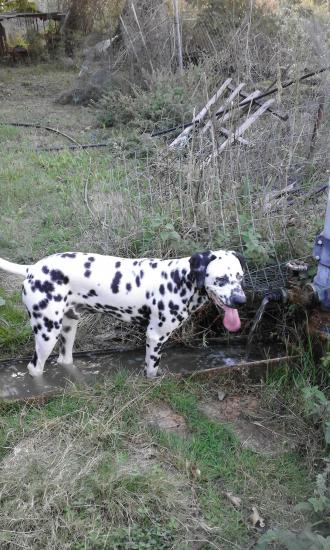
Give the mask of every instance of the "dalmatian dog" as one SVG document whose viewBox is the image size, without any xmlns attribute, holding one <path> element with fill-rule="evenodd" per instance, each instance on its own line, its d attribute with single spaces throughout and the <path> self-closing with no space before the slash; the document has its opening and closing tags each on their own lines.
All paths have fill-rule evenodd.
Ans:
<svg viewBox="0 0 330 550">
<path fill-rule="evenodd" d="M 147 377 L 152 378 L 156 376 L 163 346 L 174 330 L 181 326 L 186 319 L 210 299 L 224 312 L 223 324 L 228 331 L 238 331 L 241 323 L 236 307 L 247 301 L 242 287 L 244 260 L 240 254 L 223 250 L 211 250 L 180 259 L 130 259 L 89 253 L 69 252 L 54 254 L 31 265 L 19 265 L 0 258 L 0 269 L 24 276 L 22 295 L 31 323 L 35 338 L 35 351 L 27 369 L 32 376 L 42 375 L 46 361 L 58 340 L 59 344 L 58 364 L 69 365 L 73 363 L 72 351 L 79 319 L 83 312 L 102 312 L 110 314 L 121 321 L 140 323 L 146 327 L 146 348 L 145 369 Z"/>
</svg>

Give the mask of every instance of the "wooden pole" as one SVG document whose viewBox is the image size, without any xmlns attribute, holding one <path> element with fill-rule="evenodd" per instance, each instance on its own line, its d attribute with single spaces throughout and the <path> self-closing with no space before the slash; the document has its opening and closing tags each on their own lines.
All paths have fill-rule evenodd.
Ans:
<svg viewBox="0 0 330 550">
<path fill-rule="evenodd" d="M 177 49 L 178 65 L 180 74 L 183 74 L 183 58 L 182 47 L 181 32 L 180 23 L 179 4 L 179 0 L 173 0 L 173 4 L 175 21 L 175 27 L 176 39 Z"/>
</svg>

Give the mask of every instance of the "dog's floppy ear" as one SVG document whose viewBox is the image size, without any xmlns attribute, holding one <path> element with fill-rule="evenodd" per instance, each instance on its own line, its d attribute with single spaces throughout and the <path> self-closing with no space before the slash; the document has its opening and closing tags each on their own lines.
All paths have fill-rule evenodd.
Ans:
<svg viewBox="0 0 330 550">
<path fill-rule="evenodd" d="M 192 280 L 196 281 L 197 288 L 200 289 L 204 287 L 206 272 L 207 267 L 210 262 L 217 257 L 210 252 L 212 251 L 205 251 L 207 252 L 198 253 L 194 254 L 189 260 L 191 269 L 190 273 Z"/>
<path fill-rule="evenodd" d="M 247 266 L 247 263 L 245 258 L 241 253 L 234 251 L 233 254 L 237 257 L 240 262 L 241 266 L 243 270 L 246 270 Z"/>
</svg>

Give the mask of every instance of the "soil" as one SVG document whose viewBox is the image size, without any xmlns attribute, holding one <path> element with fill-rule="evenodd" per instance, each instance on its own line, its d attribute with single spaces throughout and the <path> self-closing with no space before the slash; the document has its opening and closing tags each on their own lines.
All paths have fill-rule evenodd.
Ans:
<svg viewBox="0 0 330 550">
<path fill-rule="evenodd" d="M 226 397 L 221 401 L 211 400 L 201 402 L 199 408 L 208 417 L 218 422 L 224 422 L 229 424 L 240 441 L 243 447 L 265 456 L 276 456 L 294 448 L 294 443 L 290 440 L 289 436 L 285 433 L 281 424 L 273 419 L 268 419 L 262 407 L 260 399 L 254 394 L 246 395 L 234 395 Z"/>
</svg>

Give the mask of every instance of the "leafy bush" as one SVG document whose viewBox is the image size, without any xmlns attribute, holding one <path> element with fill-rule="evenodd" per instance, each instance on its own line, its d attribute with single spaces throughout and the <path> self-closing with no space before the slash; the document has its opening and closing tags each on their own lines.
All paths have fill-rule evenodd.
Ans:
<svg viewBox="0 0 330 550">
<path fill-rule="evenodd" d="M 195 67 L 190 69 L 184 80 L 180 81 L 179 77 L 163 72 L 159 72 L 153 75 L 147 84 L 147 88 L 132 87 L 130 95 L 125 95 L 119 90 L 111 90 L 99 103 L 98 108 L 100 112 L 99 119 L 102 124 L 107 127 L 125 125 L 144 131 L 151 131 L 157 128 L 165 128 L 183 123 L 192 118 L 194 105 L 200 102 L 202 95 L 202 89 L 197 90 L 195 99 L 191 97 L 191 85 L 193 81 L 197 87 L 201 70 Z"/>
</svg>

